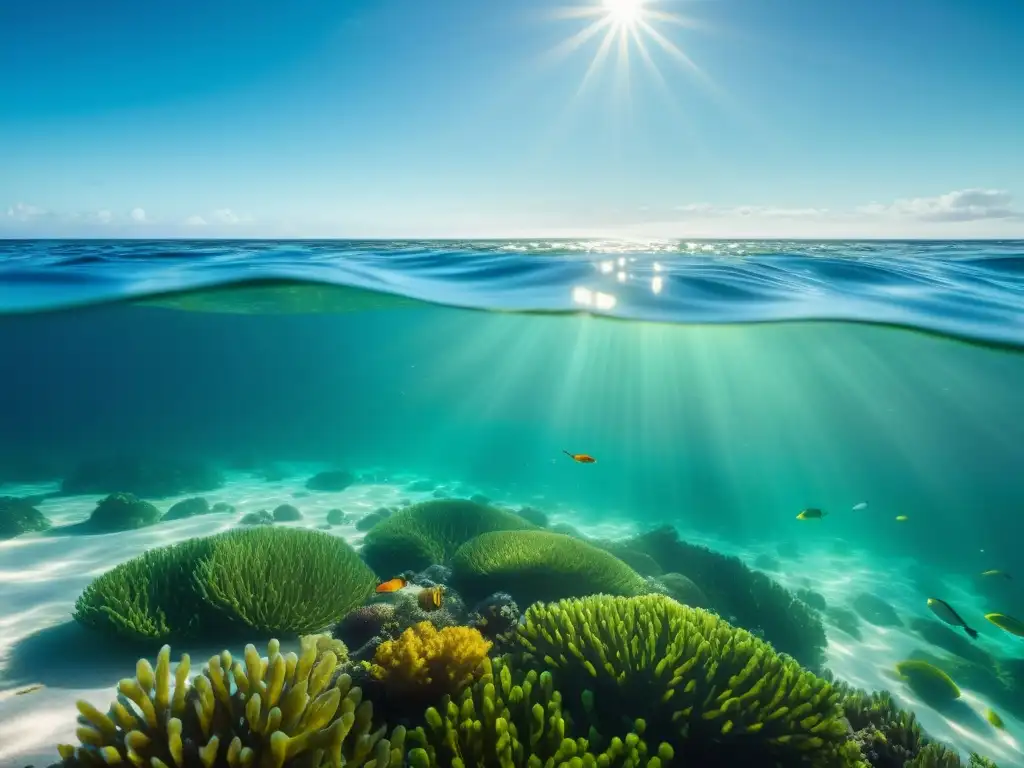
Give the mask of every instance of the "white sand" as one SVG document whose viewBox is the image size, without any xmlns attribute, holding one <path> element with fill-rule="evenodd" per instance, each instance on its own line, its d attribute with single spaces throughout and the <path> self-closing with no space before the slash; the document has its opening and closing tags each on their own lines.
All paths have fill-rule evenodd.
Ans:
<svg viewBox="0 0 1024 768">
<path fill-rule="evenodd" d="M 317 528 L 326 522 L 326 511 L 339 507 L 353 519 L 329 530 L 358 547 L 364 534 L 355 529 L 354 522 L 379 507 L 432 498 L 432 492 L 410 492 L 404 488 L 414 477 L 390 477 L 388 482 L 355 485 L 341 492 L 304 492 L 303 483 L 317 468 L 294 467 L 285 481 L 269 483 L 238 475 L 219 491 L 201 494 L 212 504 L 223 501 L 235 506 L 234 514 L 210 514 L 125 533 L 49 537 L 32 535 L 0 543 L 0 768 L 43 767 L 57 760 L 56 743 L 77 743 L 75 700 L 84 699 L 106 712 L 119 679 L 132 676 L 139 653 L 115 649 L 70 620 L 74 601 L 94 577 L 147 549 L 233 528 L 244 514 L 289 503 L 302 510 L 302 521 L 274 525 Z M 945 652 L 927 645 L 909 629 L 880 628 L 861 621 L 862 641 L 829 626 L 828 666 L 839 676 L 865 689 L 889 689 L 903 705 L 914 710 L 930 734 L 967 752 L 973 750 L 996 760 L 1002 768 L 1024 768 L 1024 753 L 1015 737 L 1024 734 L 1024 724 L 1000 710 L 1007 730 L 997 731 L 980 716 L 954 722 L 914 699 L 908 689 L 890 674 L 894 664 L 915 649 L 925 648 L 939 656 Z M 807 585 L 824 595 L 830 605 L 843 605 L 860 591 L 872 592 L 888 600 L 905 620 L 915 616 L 933 618 L 909 579 L 899 575 L 914 564 L 887 564 L 884 571 L 868 570 L 862 555 L 802 555 L 798 560 L 779 559 L 781 569 L 770 574 L 791 589 Z M 532 504 L 550 511 L 553 522 L 571 523 L 591 536 L 617 538 L 636 533 L 636 526 L 626 518 L 585 525 L 577 512 L 537 498 L 521 500 L 501 499 L 504 505 Z M 49 499 L 39 507 L 55 526 L 85 521 L 101 496 Z M 1023 643 L 980 620 L 974 627 L 984 634 L 978 643 L 995 656 L 1020 655 Z M 980 601 L 963 583 L 942 596 L 965 614 L 979 615 Z M 741 551 L 727 544 L 684 533 L 686 540 L 739 556 L 752 565 L 758 551 Z M 196 671 L 219 647 L 173 647 L 172 658 L 188 651 Z M 30 495 L 54 490 L 54 485 L 0 487 L 0 495 Z M 978 695 L 962 686 L 965 706 L 980 714 L 989 705 Z M 185 496 L 157 502 L 162 512 Z M 449 485 L 449 490 L 465 496 L 477 490 Z M 23 695 L 14 693 L 36 683 L 46 687 Z M 153 661 L 160 646 L 156 643 L 146 654 Z M 241 654 L 242 647 L 230 647 L 232 654 Z"/>
</svg>

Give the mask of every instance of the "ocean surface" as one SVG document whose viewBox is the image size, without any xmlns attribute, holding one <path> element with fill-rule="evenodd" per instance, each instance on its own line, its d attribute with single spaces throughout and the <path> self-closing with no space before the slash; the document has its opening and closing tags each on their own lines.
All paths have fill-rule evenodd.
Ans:
<svg viewBox="0 0 1024 768">
<path fill-rule="evenodd" d="M 509 508 L 529 505 L 588 535 L 617 539 L 667 524 L 688 540 L 740 558 L 790 589 L 813 588 L 833 606 L 851 606 L 866 592 L 886 599 L 903 618 L 899 625 L 866 623 L 858 639 L 827 623 L 829 669 L 857 685 L 893 690 L 935 737 L 1008 766 L 1024 766 L 1024 679 L 1006 683 L 1022 691 L 1020 715 L 1000 709 L 1006 729 L 959 721 L 916 701 L 889 672 L 896 661 L 930 645 L 913 622 L 935 617 L 925 603 L 932 596 L 955 605 L 993 659 L 1024 659 L 1024 641 L 985 620 L 988 612 L 1024 616 L 1024 241 L 950 242 L 546 242 L 0 241 L 0 496 L 44 498 L 84 462 L 122 457 L 185 458 L 225 471 L 228 483 L 207 497 L 248 513 L 292 502 L 316 528 L 335 505 L 363 516 L 378 508 L 446 495 L 481 496 Z M 74 600 L 95 576 L 153 546 L 229 529 L 238 521 L 210 515 L 104 537 L 29 533 L 0 543 L 0 767 L 53 763 L 57 741 L 74 740 L 74 698 L 92 690 L 97 707 L 135 664 L 116 656 L 97 665 L 105 675 L 30 672 L 83 640 L 70 627 Z M 47 497 L 37 507 L 57 526 L 83 522 L 101 496 L 85 493 Z M 349 470 L 361 481 L 337 496 L 308 495 L 304 479 L 324 467 Z M 957 680 L 975 711 L 992 705 L 991 692 Z M 35 681 L 46 689 L 16 699 L 3 693 Z M 363 533 L 350 526 L 339 533 L 358 546 Z M 822 519 L 796 519 L 807 508 L 824 510 Z M 573 461 L 565 452 L 596 457 L 592 464 Z M 190 494 L 153 501 L 162 509 Z M 997 568 L 1012 579 L 979 578 Z"/>
</svg>

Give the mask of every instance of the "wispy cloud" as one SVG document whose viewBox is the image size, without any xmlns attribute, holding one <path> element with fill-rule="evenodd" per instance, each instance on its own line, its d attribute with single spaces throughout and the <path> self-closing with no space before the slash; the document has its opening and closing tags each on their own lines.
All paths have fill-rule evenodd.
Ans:
<svg viewBox="0 0 1024 768">
<path fill-rule="evenodd" d="M 808 207 L 799 208 L 749 205 L 733 206 L 718 206 L 706 203 L 692 203 L 674 207 L 674 210 L 684 215 L 690 215 L 696 217 L 755 217 L 778 218 L 801 218 L 822 216 L 829 213 L 828 209 Z"/>
<path fill-rule="evenodd" d="M 869 216 L 883 216 L 900 217 L 937 222 L 958 222 L 1024 218 L 1024 211 L 1014 207 L 1012 195 L 1005 190 L 983 189 L 972 188 L 954 191 L 934 197 L 923 197 L 897 200 L 888 204 L 871 203 L 857 209 L 859 213 Z"/>
<path fill-rule="evenodd" d="M 147 216 L 146 212 L 143 208 L 137 207 L 130 212 L 130 216 L 133 221 L 140 223 L 147 221 Z"/>
<path fill-rule="evenodd" d="M 202 216 L 196 215 L 192 215 L 187 218 L 184 222 L 186 226 L 195 227 L 199 227 L 206 226 L 207 222 Z"/>
<path fill-rule="evenodd" d="M 14 220 L 24 222 L 46 215 L 47 211 L 39 207 L 21 202 L 19 202 L 7 208 L 7 217 Z"/>
</svg>

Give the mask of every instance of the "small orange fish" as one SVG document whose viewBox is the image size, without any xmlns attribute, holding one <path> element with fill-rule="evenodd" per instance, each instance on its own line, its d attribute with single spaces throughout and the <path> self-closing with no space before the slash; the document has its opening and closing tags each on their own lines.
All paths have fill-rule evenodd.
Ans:
<svg viewBox="0 0 1024 768">
<path fill-rule="evenodd" d="M 575 461 L 579 463 L 583 463 L 587 464 L 596 462 L 595 458 L 587 454 L 582 453 L 580 454 L 574 454 L 563 450 L 563 454 L 564 453 Z"/>
<path fill-rule="evenodd" d="M 377 586 L 375 591 L 378 593 L 389 593 L 397 591 L 407 586 L 408 582 L 404 579 L 399 577 L 384 582 Z"/>
<path fill-rule="evenodd" d="M 420 608 L 425 611 L 429 612 L 437 610 L 442 607 L 443 601 L 444 587 L 439 585 L 421 590 L 417 596 L 417 600 Z"/>
</svg>

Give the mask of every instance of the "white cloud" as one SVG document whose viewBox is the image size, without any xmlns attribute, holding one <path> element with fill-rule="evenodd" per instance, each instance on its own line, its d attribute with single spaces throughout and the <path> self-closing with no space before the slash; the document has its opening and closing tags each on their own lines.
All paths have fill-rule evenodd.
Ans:
<svg viewBox="0 0 1024 768">
<path fill-rule="evenodd" d="M 211 217 L 218 222 L 228 224 L 233 224 L 238 223 L 241 221 L 240 217 L 228 208 L 214 210 Z"/>
<path fill-rule="evenodd" d="M 130 215 L 132 219 L 136 222 L 145 222 L 147 219 L 146 212 L 143 208 L 136 207 L 131 211 Z"/>
<path fill-rule="evenodd" d="M 194 215 L 188 217 L 185 221 L 186 226 L 204 226 L 208 223 L 202 216 Z"/>
<path fill-rule="evenodd" d="M 23 222 L 44 215 L 48 212 L 41 208 L 21 202 L 7 208 L 7 217 Z"/>
<path fill-rule="evenodd" d="M 112 212 L 104 209 L 97 212 L 95 215 L 96 220 L 102 224 L 106 224 L 111 222 L 113 218 Z"/>
<path fill-rule="evenodd" d="M 945 222 L 979 221 L 983 220 L 1021 218 L 1024 212 L 1014 208 L 1011 193 L 1001 190 L 972 188 L 954 191 L 934 197 L 923 197 L 897 200 L 889 204 L 872 203 L 858 208 L 858 212 L 870 216 L 884 216 L 907 217 L 924 221 Z"/>
</svg>

